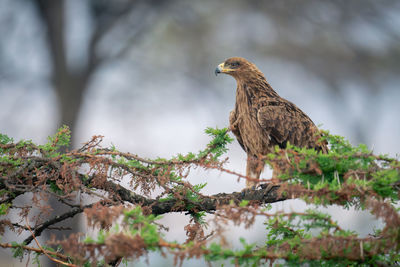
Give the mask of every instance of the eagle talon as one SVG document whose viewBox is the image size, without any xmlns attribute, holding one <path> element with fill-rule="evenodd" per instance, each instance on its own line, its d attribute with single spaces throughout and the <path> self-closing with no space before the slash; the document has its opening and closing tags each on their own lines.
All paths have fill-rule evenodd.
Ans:
<svg viewBox="0 0 400 267">
<path fill-rule="evenodd" d="M 249 199 L 249 195 L 250 195 L 257 189 L 257 185 L 252 185 L 254 186 L 244 188 L 241 192 L 241 195 L 242 199 Z"/>
<path fill-rule="evenodd" d="M 240 192 L 241 194 L 242 199 L 244 199 L 251 191 L 251 189 L 249 188 L 245 188 Z"/>
</svg>

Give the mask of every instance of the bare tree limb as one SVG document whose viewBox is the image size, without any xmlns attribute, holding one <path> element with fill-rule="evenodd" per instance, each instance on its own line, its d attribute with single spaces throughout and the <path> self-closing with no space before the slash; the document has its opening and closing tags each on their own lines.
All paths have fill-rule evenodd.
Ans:
<svg viewBox="0 0 400 267">
<path fill-rule="evenodd" d="M 80 213 L 84 211 L 85 208 L 89 208 L 93 206 L 95 204 L 90 204 L 79 208 L 75 208 L 61 215 L 58 215 L 46 221 L 39 226 L 34 228 L 34 233 L 33 233 L 36 237 L 40 236 L 43 231 L 49 228 L 49 226 L 50 226 L 63 221 L 70 218 L 74 217 L 75 215 Z M 31 243 L 33 239 L 32 235 L 28 236 L 23 242 L 27 245 Z"/>
<path fill-rule="evenodd" d="M 232 201 L 237 204 L 244 200 L 248 200 L 255 204 L 260 204 L 272 203 L 282 201 L 288 199 L 277 193 L 281 185 L 275 184 L 262 184 L 260 189 L 250 190 L 245 190 L 241 192 L 225 193 L 221 193 L 210 196 L 202 196 L 198 202 L 189 202 L 195 207 L 191 210 L 211 212 L 216 210 L 219 205 L 226 205 L 232 202 Z M 162 201 L 154 199 L 149 199 L 141 196 L 117 184 L 111 182 L 107 182 L 107 186 L 116 192 L 121 199 L 132 204 L 140 204 L 143 206 L 147 206 L 151 208 L 152 213 L 157 215 L 172 212 L 190 212 L 192 211 L 181 205 L 182 200 L 173 199 L 171 200 Z M 189 204 L 188 200 L 184 200 L 185 202 Z"/>
</svg>

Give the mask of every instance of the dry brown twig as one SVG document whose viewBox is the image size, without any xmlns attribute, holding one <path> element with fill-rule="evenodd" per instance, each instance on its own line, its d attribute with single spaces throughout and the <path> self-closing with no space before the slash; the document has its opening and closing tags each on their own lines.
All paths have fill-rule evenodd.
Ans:
<svg viewBox="0 0 400 267">
<path fill-rule="evenodd" d="M 42 246 L 41 246 L 39 242 L 36 238 L 34 234 L 29 225 L 28 219 L 26 216 L 26 226 L 27 228 L 30 232 L 37 245 L 39 248 L 40 252 L 45 254 L 51 261 L 67 266 L 74 267 L 79 267 L 77 265 L 65 262 L 52 257 L 48 254 L 47 250 L 44 250 Z"/>
</svg>

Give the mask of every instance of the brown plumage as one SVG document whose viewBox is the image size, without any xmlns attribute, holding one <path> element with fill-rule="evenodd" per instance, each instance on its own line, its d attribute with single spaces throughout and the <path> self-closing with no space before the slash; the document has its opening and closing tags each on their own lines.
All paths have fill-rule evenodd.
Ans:
<svg viewBox="0 0 400 267">
<path fill-rule="evenodd" d="M 326 153 L 328 149 L 325 143 L 318 142 L 319 136 L 319 132 L 317 128 L 310 118 L 294 104 L 278 95 L 267 82 L 262 72 L 252 63 L 243 58 L 237 57 L 233 57 L 220 64 L 215 71 L 215 74 L 222 73 L 228 74 L 235 78 L 237 82 L 236 103 L 233 111 L 231 111 L 229 119 L 231 129 L 241 146 L 247 154 L 247 159 L 246 176 L 258 179 L 264 167 L 264 162 L 258 158 L 263 155 L 273 152 L 276 145 L 282 148 L 286 147 L 287 142 L 299 147 L 315 148 L 315 149 Z M 247 182 L 245 186 L 252 187 L 257 183 Z"/>
</svg>

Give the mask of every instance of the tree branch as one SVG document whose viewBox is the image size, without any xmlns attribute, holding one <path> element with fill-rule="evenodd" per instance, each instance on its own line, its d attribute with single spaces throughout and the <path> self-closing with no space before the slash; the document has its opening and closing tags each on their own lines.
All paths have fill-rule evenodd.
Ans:
<svg viewBox="0 0 400 267">
<path fill-rule="evenodd" d="M 32 251 L 41 254 L 45 253 L 44 252 L 44 250 L 47 254 L 52 255 L 64 260 L 68 260 L 68 257 L 65 255 L 64 254 L 48 250 L 45 250 L 37 248 L 27 246 L 23 245 L 6 243 L 0 243 L 0 247 L 5 248 L 16 248 L 14 249 L 20 248 L 28 251 Z"/>
<path fill-rule="evenodd" d="M 200 196 L 200 200 L 197 202 L 191 202 L 186 199 L 174 199 L 165 201 L 161 201 L 156 199 L 149 199 L 139 195 L 115 183 L 108 181 L 106 186 L 115 191 L 122 200 L 134 204 L 140 204 L 144 206 L 150 207 L 153 214 L 157 215 L 172 212 L 186 212 L 195 211 L 197 212 L 202 211 L 211 212 L 216 210 L 219 205 L 227 205 L 233 201 L 233 202 L 237 204 L 244 200 L 248 200 L 255 204 L 261 204 L 272 203 L 282 201 L 288 198 L 281 196 L 278 192 L 280 185 L 276 184 L 262 184 L 260 189 L 249 190 L 245 190 L 241 192 L 225 193 L 221 193 L 210 196 Z M 182 201 L 186 204 L 190 204 L 195 207 L 189 210 L 186 205 L 182 205 Z"/>
<path fill-rule="evenodd" d="M 23 242 L 28 245 L 32 242 L 33 238 L 33 236 L 37 236 L 36 237 L 40 236 L 42 232 L 50 226 L 65 220 L 73 217 L 77 214 L 83 212 L 85 208 L 89 208 L 93 206 L 95 204 L 90 204 L 80 208 L 76 208 L 69 211 L 61 215 L 58 215 L 47 221 L 43 223 L 38 227 L 34 228 L 34 235 L 31 235 L 24 240 Z"/>
</svg>

